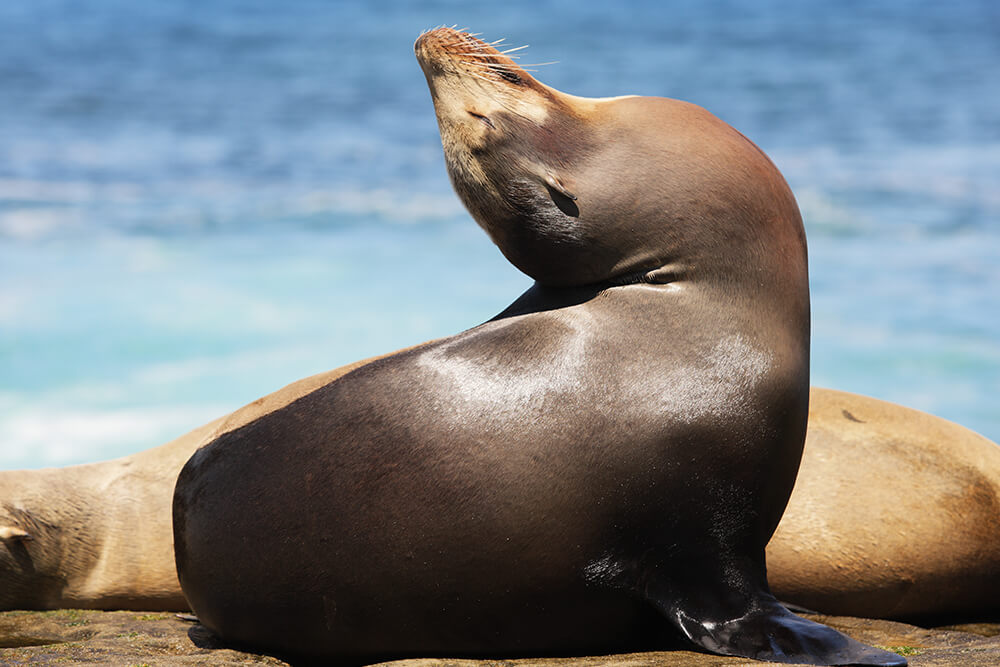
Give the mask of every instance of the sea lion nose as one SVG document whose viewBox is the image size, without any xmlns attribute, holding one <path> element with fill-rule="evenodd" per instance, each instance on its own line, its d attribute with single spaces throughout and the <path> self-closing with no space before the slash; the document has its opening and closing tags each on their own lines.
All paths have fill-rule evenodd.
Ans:
<svg viewBox="0 0 1000 667">
<path fill-rule="evenodd" d="M 418 58 L 425 57 L 431 46 L 436 42 L 439 46 L 444 43 L 447 37 L 458 33 L 454 29 L 443 27 L 438 27 L 424 31 L 419 35 L 414 44 L 414 51 Z"/>
<path fill-rule="evenodd" d="M 441 49 L 441 42 L 439 37 L 436 33 L 441 29 L 435 29 L 421 34 L 414 43 L 414 52 L 419 64 L 426 74 L 430 74 L 431 70 L 440 70 L 439 59 L 435 57 L 435 52 L 439 53 Z"/>
<path fill-rule="evenodd" d="M 427 35 L 429 33 L 425 32 L 421 33 L 415 41 L 413 46 L 414 52 L 418 59 L 421 59 L 426 49 Z"/>
</svg>

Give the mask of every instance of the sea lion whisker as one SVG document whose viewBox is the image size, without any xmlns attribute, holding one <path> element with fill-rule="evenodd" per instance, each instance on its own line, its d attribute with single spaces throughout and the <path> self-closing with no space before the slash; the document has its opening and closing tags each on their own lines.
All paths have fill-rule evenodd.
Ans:
<svg viewBox="0 0 1000 667">
<path fill-rule="evenodd" d="M 523 69 L 513 70 L 477 65 L 474 63 L 468 63 L 470 73 L 476 73 L 484 75 L 494 74 L 507 81 L 514 83 L 519 83 L 521 73 L 528 71 Z M 474 67 L 478 67 L 478 69 L 471 69 Z M 491 80 L 495 82 L 495 79 L 489 79 Z"/>
<path fill-rule="evenodd" d="M 526 44 L 524 45 L 500 51 L 500 53 L 505 55 L 513 52 L 522 50 L 530 46 Z"/>
<path fill-rule="evenodd" d="M 457 57 L 461 57 L 465 56 L 472 57 L 488 59 L 491 58 L 498 58 L 498 54 L 494 53 L 474 52 L 466 52 L 464 53 L 451 53 L 450 55 Z M 520 57 L 518 56 L 509 56 L 508 59 L 513 60 Z"/>
<path fill-rule="evenodd" d="M 472 61 L 470 62 L 466 62 L 462 61 L 461 64 L 470 68 L 479 68 L 475 71 L 492 71 L 492 68 L 485 64 Z"/>
<path fill-rule="evenodd" d="M 475 72 L 470 72 L 471 75 L 484 81 L 486 81 L 492 83 L 496 83 L 494 79 L 488 77 Z"/>
<path fill-rule="evenodd" d="M 470 61 L 462 63 L 470 66 L 474 66 L 491 70 L 498 71 L 518 72 L 522 70 L 522 67 L 509 65 L 501 63 L 487 63 L 475 61 Z"/>
</svg>

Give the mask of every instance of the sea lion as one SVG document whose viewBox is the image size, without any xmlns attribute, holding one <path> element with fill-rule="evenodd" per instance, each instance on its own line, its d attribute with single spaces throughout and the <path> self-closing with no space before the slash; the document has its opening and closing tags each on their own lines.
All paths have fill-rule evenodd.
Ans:
<svg viewBox="0 0 1000 667">
<path fill-rule="evenodd" d="M 364 366 L 200 448 L 180 471 L 174 497 L 174 545 L 181 588 L 203 624 L 227 641 L 274 652 L 352 661 L 415 655 L 580 653 L 656 644 L 673 635 L 714 653 L 811 664 L 906 664 L 903 659 L 796 616 L 778 604 L 767 588 L 763 551 L 791 493 L 807 419 L 809 318 L 805 239 L 795 200 L 777 169 L 749 140 L 698 106 L 660 98 L 583 99 L 544 86 L 491 46 L 461 31 L 438 29 L 422 35 L 414 47 L 431 89 L 450 177 L 464 204 L 511 262 L 537 282 L 495 319 L 470 330 Z"/>
<path fill-rule="evenodd" d="M 812 389 L 808 431 L 801 467 L 789 504 L 767 549 L 768 578 L 778 599 L 830 614 L 905 619 L 970 617 L 1000 611 L 1000 446 L 954 423 L 914 410 L 871 398 L 832 390 Z"/>
<path fill-rule="evenodd" d="M 127 457 L 98 463 L 50 469 L 0 472 L 0 610 L 66 608 L 172 610 L 187 609 L 172 560 L 166 557 L 173 545 L 168 512 L 172 489 L 171 479 L 199 442 L 205 443 L 220 419 L 171 443 Z"/>
<path fill-rule="evenodd" d="M 110 461 L 59 468 L 0 472 L 0 610 L 74 608 L 160 610 L 188 610 L 179 584 L 174 563 L 171 511 L 174 484 L 179 470 L 195 450 L 227 432 L 248 423 L 337 378 L 380 357 L 374 357 L 300 380 L 158 447 Z"/>
</svg>

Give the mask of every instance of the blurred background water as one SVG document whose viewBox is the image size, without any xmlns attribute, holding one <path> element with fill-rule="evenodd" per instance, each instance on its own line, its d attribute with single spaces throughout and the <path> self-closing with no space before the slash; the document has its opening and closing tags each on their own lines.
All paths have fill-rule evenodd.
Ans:
<svg viewBox="0 0 1000 667">
<path fill-rule="evenodd" d="M 410 47 L 422 29 L 457 23 L 528 48 L 527 62 L 559 60 L 537 75 L 552 86 L 579 95 L 647 94 L 682 98 L 706 107 L 742 131 L 771 155 L 800 199 L 810 243 L 813 299 L 813 383 L 877 396 L 939 414 L 1000 441 L 1000 6 L 992 0 L 802 2 L 798 0 L 585 2 L 580 0 L 505 0 L 501 3 L 285 0 L 133 2 L 126 0 L 15 0 L 0 7 L 0 468 L 49 466 L 103 459 L 154 446 L 307 374 L 473 326 L 499 311 L 531 283 L 508 264 L 463 210 L 448 183 L 429 94 Z"/>
</svg>

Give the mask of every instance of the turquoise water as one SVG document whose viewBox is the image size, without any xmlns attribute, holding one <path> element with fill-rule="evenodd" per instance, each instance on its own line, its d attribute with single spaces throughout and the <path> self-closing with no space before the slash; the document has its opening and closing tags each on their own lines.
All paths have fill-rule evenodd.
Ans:
<svg viewBox="0 0 1000 667">
<path fill-rule="evenodd" d="M 448 185 L 431 102 L 410 45 L 424 28 L 455 23 L 530 47 L 528 62 L 561 61 L 537 73 L 541 80 L 573 94 L 600 96 L 634 93 L 677 97 L 703 105 L 748 135 L 774 158 L 797 194 L 809 234 L 813 296 L 813 383 L 872 395 L 940 414 L 1000 441 L 1000 8 L 994 2 L 631 2 L 507 1 L 501 9 L 455 2 L 169 2 L 36 0 L 0 3 L 0 440 L 0 468 L 37 467 L 105 459 L 159 444 L 299 377 L 475 325 L 498 311 L 530 284 L 497 251 L 464 212 Z"/>
</svg>

